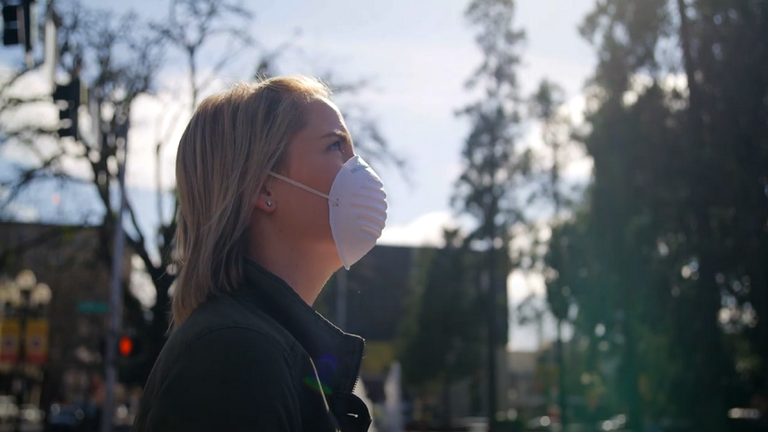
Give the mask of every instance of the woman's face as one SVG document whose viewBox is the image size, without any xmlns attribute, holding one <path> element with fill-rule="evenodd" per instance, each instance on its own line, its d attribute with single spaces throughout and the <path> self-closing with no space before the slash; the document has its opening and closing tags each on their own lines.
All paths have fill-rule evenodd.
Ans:
<svg viewBox="0 0 768 432">
<path fill-rule="evenodd" d="M 289 143 L 287 154 L 283 168 L 279 173 L 293 180 L 328 195 L 335 177 L 344 163 L 355 155 L 352 141 L 343 119 L 338 109 L 332 102 L 321 99 L 310 102 L 306 107 L 307 125 Z M 274 212 L 276 228 L 282 231 L 282 237 L 294 240 L 296 245 L 301 244 L 319 248 L 319 252 L 335 255 L 335 245 L 332 237 L 329 219 L 329 205 L 327 199 L 280 180 L 273 178 L 270 183 L 274 196 Z"/>
</svg>

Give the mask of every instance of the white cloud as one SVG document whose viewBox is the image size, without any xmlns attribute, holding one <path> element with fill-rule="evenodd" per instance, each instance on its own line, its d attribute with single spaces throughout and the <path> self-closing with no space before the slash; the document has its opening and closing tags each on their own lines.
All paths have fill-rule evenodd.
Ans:
<svg viewBox="0 0 768 432">
<path fill-rule="evenodd" d="M 155 189 L 158 183 L 156 146 L 159 141 L 163 142 L 160 155 L 161 170 L 159 183 L 164 191 L 175 185 L 175 160 L 178 143 L 191 116 L 191 94 L 189 82 L 184 76 L 177 74 L 168 74 L 160 78 L 161 91 L 154 95 L 142 95 L 135 100 L 132 109 L 131 128 L 129 134 L 129 150 L 126 175 L 126 183 L 133 187 Z M 199 98 L 198 102 L 209 95 L 227 88 L 228 84 L 225 80 L 215 80 Z M 208 76 L 209 72 L 204 70 L 200 76 Z"/>
<path fill-rule="evenodd" d="M 458 226 L 458 224 L 449 211 L 428 213 L 405 225 L 387 226 L 383 231 L 382 236 L 379 240 L 379 244 L 403 246 L 427 246 L 440 247 L 444 246 L 443 235 L 443 229 L 447 227 L 454 228 Z"/>
<path fill-rule="evenodd" d="M 2 94 L 3 103 L 11 98 L 31 101 L 15 106 L 6 106 L 0 113 L 0 125 L 7 131 L 22 130 L 26 128 L 34 128 L 55 129 L 59 121 L 58 109 L 51 97 L 52 83 L 43 70 L 32 70 L 19 77 Z M 36 167 L 64 150 L 66 155 L 58 159 L 58 165 L 64 173 L 80 179 L 89 179 L 91 174 L 87 161 L 74 155 L 82 152 L 81 145 L 69 139 L 59 140 L 52 136 L 40 136 L 30 143 L 12 138 L 3 143 L 0 155 L 7 163 L 30 167 Z M 7 83 L 17 71 L 3 65 L 0 69 L 0 81 Z M 86 110 L 81 106 L 81 120 Z M 30 215 L 29 210 L 17 214 Z M 31 218 L 26 216 L 17 216 L 26 220 Z"/>
<path fill-rule="evenodd" d="M 37 207 L 30 204 L 24 204 L 15 202 L 11 202 L 4 211 L 5 214 L 13 215 L 15 221 L 27 223 L 31 223 L 38 222 L 40 218 L 40 215 Z"/>
<path fill-rule="evenodd" d="M 161 171 L 160 183 L 165 190 L 175 184 L 174 161 L 179 139 L 189 115 L 182 106 L 183 101 L 175 101 L 164 93 L 157 96 L 140 96 L 134 103 L 132 110 L 131 129 L 129 133 L 129 149 L 126 164 L 126 182 L 129 186 L 154 189 L 158 181 L 156 172 L 158 159 L 156 152 L 156 146 L 159 140 L 163 142 L 160 155 Z"/>
</svg>

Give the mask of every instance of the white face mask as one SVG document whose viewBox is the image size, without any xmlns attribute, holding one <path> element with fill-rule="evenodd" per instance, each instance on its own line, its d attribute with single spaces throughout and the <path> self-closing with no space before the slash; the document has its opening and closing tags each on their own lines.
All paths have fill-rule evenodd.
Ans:
<svg viewBox="0 0 768 432">
<path fill-rule="evenodd" d="M 272 176 L 327 199 L 329 203 L 329 218 L 333 236 L 340 259 L 347 270 L 374 247 L 385 226 L 387 205 L 383 182 L 367 163 L 359 156 L 354 156 L 343 165 L 335 178 L 328 195 L 274 172 L 269 172 Z"/>
</svg>

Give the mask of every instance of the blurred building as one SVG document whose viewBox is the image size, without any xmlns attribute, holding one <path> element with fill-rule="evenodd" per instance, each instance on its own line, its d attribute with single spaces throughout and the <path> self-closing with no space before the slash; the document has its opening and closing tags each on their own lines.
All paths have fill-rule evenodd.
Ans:
<svg viewBox="0 0 768 432">
<path fill-rule="evenodd" d="M 541 377 L 541 362 L 542 352 L 533 352 L 513 351 L 507 353 L 508 359 L 508 371 L 509 387 L 506 395 L 510 408 L 515 410 L 520 415 L 530 417 L 546 412 L 547 406 L 549 402 L 544 393 Z"/>
<path fill-rule="evenodd" d="M 53 295 L 48 311 L 51 324 L 50 345 L 46 374 L 47 393 L 75 401 L 88 398 L 95 376 L 102 372 L 101 340 L 107 327 L 107 304 L 109 296 L 111 236 L 97 227 L 66 226 L 14 223 L 0 223 L 0 275 L 13 277 L 22 269 L 31 269 L 40 281 L 50 285 Z M 377 246 L 349 271 L 340 271 L 329 282 L 316 303 L 318 310 L 345 331 L 361 335 L 366 339 L 366 350 L 361 375 L 369 396 L 374 403 L 384 403 L 384 382 L 395 359 L 395 341 L 406 313 L 406 301 L 411 296 L 416 269 L 427 248 Z M 484 381 L 475 379 L 455 384 L 452 391 L 455 416 L 476 415 L 477 406 L 485 406 Z M 499 409 L 508 410 L 507 354 L 500 351 L 497 363 L 499 367 Z M 123 280 L 130 278 L 130 251 L 126 251 Z M 506 289 L 506 278 L 498 278 L 505 286 L 498 289 Z"/>
<path fill-rule="evenodd" d="M 378 245 L 348 271 L 340 270 L 329 282 L 315 304 L 319 312 L 345 331 L 362 336 L 367 341 L 361 375 L 370 397 L 374 403 L 384 403 L 384 382 L 392 364 L 396 359 L 395 342 L 406 313 L 406 302 L 412 294 L 414 280 L 419 263 L 423 261 L 424 254 L 429 252 L 432 248 Z M 459 382 L 452 389 L 452 414 L 457 417 L 477 415 L 479 408 L 486 405 L 486 383 L 477 377 Z M 498 409 L 505 411 L 509 409 L 508 392 L 507 353 L 501 347 L 497 355 Z M 506 277 L 498 277 L 500 289 L 506 290 Z"/>
<path fill-rule="evenodd" d="M 31 269 L 39 281 L 49 285 L 53 296 L 47 312 L 50 323 L 49 353 L 45 369 L 43 404 L 46 398 L 60 398 L 72 401 L 85 400 L 93 390 L 94 376 L 102 372 L 101 343 L 106 327 L 110 280 L 110 263 L 107 258 L 112 254 L 103 252 L 110 247 L 111 238 L 102 238 L 103 232 L 97 227 L 67 226 L 0 222 L 0 275 L 12 278 L 23 269 Z M 130 269 L 129 255 L 125 255 L 123 280 L 128 280 Z"/>
<path fill-rule="evenodd" d="M 388 246 L 377 246 L 348 271 L 342 269 L 332 278 L 324 289 L 316 305 L 321 313 L 345 331 L 360 335 L 366 339 L 365 357 L 361 374 L 372 402 L 381 403 L 384 399 L 384 383 L 388 371 L 395 358 L 395 340 L 405 313 L 405 302 L 410 294 L 416 259 L 420 248 Z"/>
</svg>

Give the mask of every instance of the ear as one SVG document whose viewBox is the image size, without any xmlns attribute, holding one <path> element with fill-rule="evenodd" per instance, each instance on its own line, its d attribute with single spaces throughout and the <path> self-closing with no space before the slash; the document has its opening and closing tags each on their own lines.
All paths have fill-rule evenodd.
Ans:
<svg viewBox="0 0 768 432">
<path fill-rule="evenodd" d="M 265 181 L 256 197 L 254 199 L 254 208 L 267 213 L 272 213 L 276 207 L 276 203 L 271 184 L 272 178 L 270 175 Z"/>
</svg>

